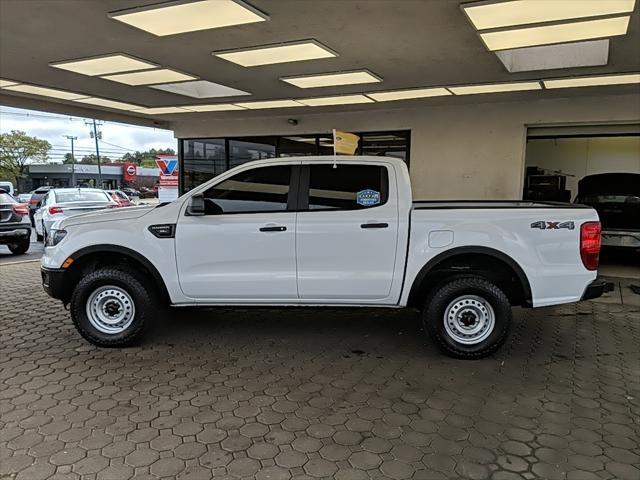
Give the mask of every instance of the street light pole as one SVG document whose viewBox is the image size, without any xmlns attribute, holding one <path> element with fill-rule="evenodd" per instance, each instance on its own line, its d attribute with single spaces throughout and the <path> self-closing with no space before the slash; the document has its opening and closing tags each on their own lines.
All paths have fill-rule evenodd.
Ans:
<svg viewBox="0 0 640 480">
<path fill-rule="evenodd" d="M 77 136 L 65 135 L 64 137 L 70 140 L 71 142 L 72 169 L 71 182 L 71 187 L 74 187 L 76 182 L 75 181 L 75 166 L 74 145 L 74 141 L 78 138 Z"/>
<path fill-rule="evenodd" d="M 103 188 L 103 182 L 102 178 L 101 165 L 98 142 L 99 138 L 96 121 L 95 119 L 92 119 L 92 122 L 85 121 L 85 125 L 92 125 L 92 135 L 95 141 L 95 145 L 97 161 L 98 169 L 99 184 L 99 188 Z"/>
</svg>

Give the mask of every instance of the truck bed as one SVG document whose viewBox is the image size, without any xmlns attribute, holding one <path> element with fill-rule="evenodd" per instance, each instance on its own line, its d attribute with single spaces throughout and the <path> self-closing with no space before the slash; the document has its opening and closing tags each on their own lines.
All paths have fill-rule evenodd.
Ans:
<svg viewBox="0 0 640 480">
<path fill-rule="evenodd" d="M 413 202 L 412 208 L 415 210 L 430 209 L 528 209 L 551 208 L 589 209 L 592 208 L 586 205 L 560 202 L 552 202 L 512 200 L 471 200 L 439 201 L 429 201 L 419 200 Z"/>
</svg>

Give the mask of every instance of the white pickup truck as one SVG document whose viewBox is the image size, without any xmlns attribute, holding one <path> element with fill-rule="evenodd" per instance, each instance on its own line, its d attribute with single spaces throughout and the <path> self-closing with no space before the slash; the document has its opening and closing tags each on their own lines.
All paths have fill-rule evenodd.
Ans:
<svg viewBox="0 0 640 480">
<path fill-rule="evenodd" d="M 414 202 L 406 163 L 390 157 L 336 157 L 272 158 L 240 165 L 185 193 L 174 202 L 153 207 L 133 207 L 79 215 L 54 224 L 42 260 L 42 282 L 48 294 L 70 305 L 71 318 L 81 335 L 98 346 L 126 346 L 139 338 L 161 304 L 174 306 L 215 305 L 323 306 L 419 308 L 426 329 L 445 352 L 458 358 L 478 358 L 492 353 L 505 341 L 511 326 L 511 306 L 539 307 L 580 301 L 602 295 L 606 285 L 596 281 L 601 227 L 594 209 L 579 205 L 503 201 L 481 202 Z"/>
</svg>

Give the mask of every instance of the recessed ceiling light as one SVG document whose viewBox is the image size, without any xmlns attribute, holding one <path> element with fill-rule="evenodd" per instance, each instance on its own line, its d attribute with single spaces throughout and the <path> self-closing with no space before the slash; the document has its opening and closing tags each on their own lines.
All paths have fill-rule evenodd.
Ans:
<svg viewBox="0 0 640 480">
<path fill-rule="evenodd" d="M 219 84 L 203 80 L 186 82 L 171 84 L 165 84 L 155 85 L 151 87 L 157 89 L 181 95 L 197 98 L 205 98 L 233 96 L 251 95 L 248 92 L 236 89 Z"/>
<path fill-rule="evenodd" d="M 151 115 L 156 114 L 161 114 L 184 113 L 193 113 L 192 111 L 185 108 L 179 107 L 153 107 L 151 108 L 143 108 L 135 109 L 133 113 L 142 113 Z"/>
<path fill-rule="evenodd" d="M 16 85 L 20 83 L 12 80 L 0 79 L 0 88 L 4 88 L 12 85 Z"/>
<path fill-rule="evenodd" d="M 81 74 L 92 76 L 110 74 L 121 72 L 150 69 L 158 67 L 160 65 L 145 61 L 123 54 L 111 54 L 102 56 L 50 63 L 51 67 L 59 68 Z"/>
<path fill-rule="evenodd" d="M 292 62 L 325 58 L 335 57 L 338 55 L 327 47 L 314 40 L 305 40 L 307 41 L 293 42 L 283 44 L 240 49 L 222 52 L 213 52 L 213 55 L 240 65 L 245 67 Z"/>
<path fill-rule="evenodd" d="M 88 97 L 74 100 L 78 102 L 110 108 L 124 110 L 134 110 L 143 108 L 142 106 L 111 100 L 101 98 L 97 97 Z"/>
<path fill-rule="evenodd" d="M 325 97 L 302 99 L 298 99 L 297 102 L 309 106 L 319 106 L 342 105 L 352 104 L 371 103 L 374 101 L 364 95 L 358 94 L 356 95 L 349 95 Z"/>
<path fill-rule="evenodd" d="M 74 100 L 87 97 L 87 95 L 72 92 L 25 84 L 19 84 L 3 87 L 4 89 L 14 91 L 36 95 L 57 98 L 67 100 Z"/>
<path fill-rule="evenodd" d="M 251 109 L 260 109 L 279 108 L 300 107 L 304 105 L 293 100 L 272 100 L 268 101 L 261 101 L 241 103 L 236 103 L 234 104 L 244 108 Z"/>
<path fill-rule="evenodd" d="M 244 108 L 238 105 L 230 104 L 210 104 L 208 105 L 197 105 L 185 106 L 185 108 L 191 111 L 198 112 L 221 111 L 246 110 Z"/>
<path fill-rule="evenodd" d="M 616 85 L 631 84 L 636 84 L 640 83 L 640 73 L 635 73 L 631 74 L 615 75 L 571 78 L 550 80 L 545 80 L 543 81 L 545 88 L 551 89 L 558 88 L 583 87 L 594 86 Z"/>
<path fill-rule="evenodd" d="M 571 42 L 590 39 L 611 37 L 626 34 L 630 16 L 610 18 L 550 25 L 491 32 L 479 34 L 490 51 L 502 50 L 541 45 Z"/>
<path fill-rule="evenodd" d="M 463 5 L 462 7 L 472 23 L 478 30 L 528 24 L 548 22 L 633 12 L 635 0 L 608 0 L 604 1 L 590 0 L 519 0 L 506 2 Z"/>
<path fill-rule="evenodd" d="M 451 93 L 446 88 L 438 87 L 428 88 L 380 92 L 366 93 L 367 96 L 370 97 L 379 102 L 386 101 L 404 100 L 409 99 L 421 98 L 451 95 Z"/>
<path fill-rule="evenodd" d="M 539 81 L 531 81 L 529 82 L 522 82 L 493 84 L 471 85 L 465 86 L 447 87 L 450 91 L 456 95 L 480 94 L 518 91 L 535 90 L 541 89 Z"/>
<path fill-rule="evenodd" d="M 101 78 L 135 86 L 167 83 L 194 80 L 198 77 L 196 77 L 168 69 L 159 69 L 157 70 L 150 70 L 144 71 L 103 76 Z"/>
<path fill-rule="evenodd" d="M 270 18 L 255 8 L 240 0 L 211 0 L 189 1 L 179 0 L 114 12 L 109 15 L 112 19 L 125 23 L 158 36 L 163 36 L 195 31 L 264 21 Z"/>
<path fill-rule="evenodd" d="M 344 72 L 330 73 L 313 75 L 282 77 L 281 80 L 301 88 L 312 88 L 332 86 L 371 83 L 382 82 L 381 78 L 364 69 L 360 71 Z"/>
</svg>

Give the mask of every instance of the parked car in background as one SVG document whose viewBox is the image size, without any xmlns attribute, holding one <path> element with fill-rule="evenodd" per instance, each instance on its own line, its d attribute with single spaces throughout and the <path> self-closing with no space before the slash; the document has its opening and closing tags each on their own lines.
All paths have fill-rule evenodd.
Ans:
<svg viewBox="0 0 640 480">
<path fill-rule="evenodd" d="M 105 190 L 117 204 L 118 207 L 124 207 L 133 206 L 133 204 L 127 195 L 123 191 L 119 190 Z"/>
<path fill-rule="evenodd" d="M 140 196 L 140 192 L 138 190 L 128 187 L 124 187 L 120 190 L 123 192 L 129 197 L 138 197 Z"/>
<path fill-rule="evenodd" d="M 16 198 L 19 203 L 24 203 L 29 204 L 32 194 L 30 193 L 24 193 L 17 195 L 17 197 Z"/>
<path fill-rule="evenodd" d="M 14 187 L 12 183 L 8 181 L 0 181 L 0 189 L 12 196 L 14 195 Z"/>
<path fill-rule="evenodd" d="M 144 199 L 157 197 L 158 194 L 157 189 L 150 189 L 146 187 L 141 187 L 139 195 L 139 198 Z"/>
<path fill-rule="evenodd" d="M 25 253 L 29 250 L 31 231 L 31 225 L 29 219 L 29 212 L 28 205 L 23 203 L 18 203 L 6 190 L 0 189 L 0 245 L 7 245 L 10 251 L 16 255 Z"/>
<path fill-rule="evenodd" d="M 42 260 L 42 279 L 46 292 L 70 305 L 71 318 L 80 334 L 96 345 L 112 347 L 128 345 L 138 339 L 162 303 L 176 306 L 245 305 L 359 307 L 415 308 L 421 310 L 424 328 L 449 355 L 476 360 L 493 352 L 506 340 L 512 323 L 512 306 L 539 307 L 576 302 L 597 297 L 605 291 L 606 283 L 596 280 L 601 231 L 596 211 L 585 205 L 507 201 L 414 202 L 406 162 L 392 157 L 331 156 L 268 159 L 242 164 L 197 187 L 172 202 L 159 207 L 135 207 L 79 216 L 56 223 Z"/>
<path fill-rule="evenodd" d="M 35 227 L 34 219 L 35 211 L 39 208 L 39 204 L 43 197 L 54 187 L 50 186 L 42 186 L 31 192 L 31 196 L 29 202 L 29 216 L 31 221 L 31 225 Z"/>
<path fill-rule="evenodd" d="M 586 176 L 579 182 L 576 203 L 586 204 L 594 208 L 598 212 L 602 227 L 602 246 L 640 248 L 640 174 L 630 173 L 606 173 Z"/>
<path fill-rule="evenodd" d="M 91 188 L 62 188 L 60 189 L 50 189 L 40 203 L 40 207 L 34 215 L 35 227 L 38 238 L 46 240 L 49 233 L 54 222 L 87 212 L 117 207 L 117 203 L 103 190 Z"/>
</svg>

